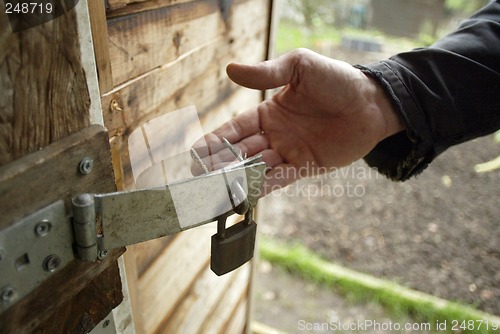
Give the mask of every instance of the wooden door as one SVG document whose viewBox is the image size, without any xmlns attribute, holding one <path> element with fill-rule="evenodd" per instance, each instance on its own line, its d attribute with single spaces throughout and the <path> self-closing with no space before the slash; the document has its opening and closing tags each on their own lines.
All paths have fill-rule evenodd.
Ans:
<svg viewBox="0 0 500 334">
<path fill-rule="evenodd" d="M 115 191 L 115 185 L 108 136 L 103 125 L 86 0 L 80 1 L 77 6 L 54 20 L 20 32 L 12 32 L 2 1 L 0 16 L 0 232 L 6 230 L 22 218 L 58 200 L 64 200 L 66 213 L 71 214 L 70 198 L 80 193 L 94 193 Z M 29 294 L 21 298 L 16 290 L 17 281 L 9 282 L 13 289 L 1 299 L 3 311 L 0 315 L 0 333 L 87 333 L 123 300 L 117 259 L 124 250 L 115 250 L 101 261 L 89 262 L 74 260 L 64 267 L 56 268 L 54 273 Z M 26 274 L 29 268 L 40 268 L 43 264 L 33 260 L 38 254 L 32 254 L 28 251 L 20 256 L 12 249 L 2 249 L 0 268 L 16 265 L 19 277 Z M 79 163 L 86 157 L 90 157 L 94 163 L 90 174 L 79 173 Z"/>
<path fill-rule="evenodd" d="M 12 33 L 4 9 L 0 14 L 0 231 L 7 229 L 24 217 L 60 199 L 64 200 L 67 215 L 71 214 L 70 198 L 79 193 L 98 193 L 132 188 L 133 184 L 127 141 L 130 133 L 144 122 L 157 116 L 191 105 L 197 106 L 204 131 L 209 131 L 239 112 L 261 100 L 262 93 L 243 89 L 229 82 L 225 74 L 225 65 L 231 61 L 256 62 L 266 58 L 269 32 L 271 0 L 200 1 L 140 0 L 80 0 L 75 8 L 54 20 L 24 31 Z M 252 268 L 251 263 L 223 277 L 217 277 L 209 270 L 210 236 L 216 232 L 213 225 L 130 247 L 125 258 L 136 333 L 240 333 L 248 330 Z M 74 261 L 54 273 L 31 293 L 13 302 L 0 316 L 0 333 L 87 333 L 123 300 L 117 260 L 124 250 L 115 250 L 102 260 L 95 262 Z M 89 174 L 78 172 L 79 163 L 90 156 L 95 164 Z M 42 265 L 29 261 L 30 253 L 20 259 L 27 265 Z M 10 261 L 10 249 L 6 257 L 0 252 L 0 261 Z"/>
</svg>

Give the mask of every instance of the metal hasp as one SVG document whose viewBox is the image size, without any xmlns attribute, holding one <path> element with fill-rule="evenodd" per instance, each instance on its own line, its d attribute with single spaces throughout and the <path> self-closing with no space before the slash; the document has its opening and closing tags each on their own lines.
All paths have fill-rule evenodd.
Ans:
<svg viewBox="0 0 500 334">
<path fill-rule="evenodd" d="M 244 196 L 251 207 L 255 206 L 260 196 L 260 191 L 264 178 L 266 164 L 260 161 L 261 156 L 255 156 L 213 172 L 152 189 L 94 195 L 97 219 L 100 223 L 97 229 L 102 230 L 102 247 L 99 251 L 121 247 L 169 235 L 215 221 L 223 215 L 228 216 L 236 213 L 235 208 L 239 203 L 237 197 L 242 198 L 241 194 L 233 196 L 232 185 L 235 181 L 239 182 Z"/>
</svg>

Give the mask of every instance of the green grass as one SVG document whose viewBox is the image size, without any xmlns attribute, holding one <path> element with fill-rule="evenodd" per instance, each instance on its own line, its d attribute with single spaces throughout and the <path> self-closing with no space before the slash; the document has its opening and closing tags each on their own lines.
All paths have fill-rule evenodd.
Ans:
<svg viewBox="0 0 500 334">
<path fill-rule="evenodd" d="M 326 261 L 301 245 L 290 245 L 278 243 L 262 237 L 259 248 L 261 258 L 310 280 L 330 287 L 350 297 L 359 300 L 376 302 L 382 305 L 398 318 L 408 314 L 416 321 L 430 323 L 433 330 L 437 321 L 441 323 L 446 322 L 448 326 L 447 331 L 435 331 L 437 333 L 456 333 L 451 330 L 451 324 L 457 320 L 459 325 L 464 321 L 466 326 L 470 320 L 474 327 L 473 331 L 466 328 L 460 333 L 479 333 L 483 334 L 500 333 L 500 318 L 491 315 L 478 310 L 470 306 L 445 300 L 414 290 L 404 287 L 399 284 L 354 271 Z M 480 326 L 480 321 L 488 322 L 488 330 L 484 323 Z"/>
<path fill-rule="evenodd" d="M 297 23 L 285 20 L 280 20 L 277 27 L 276 38 L 276 54 L 282 54 L 301 47 L 308 48 L 312 50 L 317 50 L 321 45 L 326 43 L 331 44 L 340 44 L 341 38 L 345 35 L 353 37 L 359 37 L 383 39 L 386 43 L 390 43 L 398 45 L 403 49 L 409 50 L 419 46 L 419 42 L 406 38 L 388 36 L 376 30 L 361 30 L 347 27 L 340 28 L 324 24 L 308 28 Z"/>
<path fill-rule="evenodd" d="M 276 38 L 276 50 L 277 54 L 282 54 L 301 47 L 312 49 L 316 49 L 318 44 L 327 41 L 331 43 L 337 43 L 341 40 L 341 35 L 340 31 L 329 27 L 319 27 L 307 28 L 301 25 L 291 22 L 285 20 L 281 20 L 278 26 Z"/>
</svg>

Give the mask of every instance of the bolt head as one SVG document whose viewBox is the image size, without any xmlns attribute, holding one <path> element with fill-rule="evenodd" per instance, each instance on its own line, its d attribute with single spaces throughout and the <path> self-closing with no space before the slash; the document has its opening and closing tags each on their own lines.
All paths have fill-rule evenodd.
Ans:
<svg viewBox="0 0 500 334">
<path fill-rule="evenodd" d="M 61 261 L 60 257 L 54 254 L 50 255 L 44 260 L 43 265 L 43 269 L 48 272 L 53 272 L 60 266 L 61 262 Z"/>
<path fill-rule="evenodd" d="M 11 302 L 15 297 L 15 290 L 10 286 L 5 286 L 0 292 L 0 298 L 2 302 Z"/>
<path fill-rule="evenodd" d="M 98 254 L 98 259 L 104 259 L 106 256 L 107 258 L 108 252 L 107 250 L 101 250 L 103 251 L 99 251 Z"/>
<path fill-rule="evenodd" d="M 40 237 L 46 236 L 50 232 L 51 228 L 51 223 L 47 220 L 43 220 L 43 221 L 35 225 L 35 234 Z"/>
<path fill-rule="evenodd" d="M 79 169 L 80 173 L 85 175 L 90 173 L 92 171 L 94 163 L 93 159 L 89 157 L 86 157 L 82 159 L 79 164 Z"/>
</svg>

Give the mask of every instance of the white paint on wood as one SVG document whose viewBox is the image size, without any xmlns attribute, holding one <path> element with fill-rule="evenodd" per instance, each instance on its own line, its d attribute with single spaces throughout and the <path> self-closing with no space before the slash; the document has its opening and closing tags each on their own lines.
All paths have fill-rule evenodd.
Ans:
<svg viewBox="0 0 500 334">
<path fill-rule="evenodd" d="M 87 0 L 81 0 L 75 7 L 77 15 L 77 25 L 79 33 L 82 67 L 83 67 L 85 72 L 90 99 L 89 119 L 91 124 L 98 124 L 104 126 L 104 122 L 102 110 L 95 57 L 91 30 L 88 7 Z"/>
<path fill-rule="evenodd" d="M 123 299 L 122 303 L 112 310 L 113 316 L 114 317 L 116 333 L 121 334 L 133 334 L 136 332 L 134 322 L 132 315 L 132 310 L 131 306 L 130 295 L 128 287 L 128 283 L 125 268 L 125 262 L 123 256 L 118 258 L 118 263 L 122 285 Z"/>
</svg>

